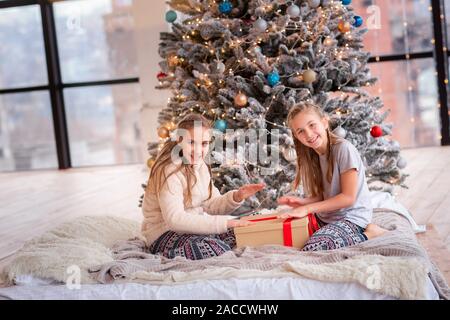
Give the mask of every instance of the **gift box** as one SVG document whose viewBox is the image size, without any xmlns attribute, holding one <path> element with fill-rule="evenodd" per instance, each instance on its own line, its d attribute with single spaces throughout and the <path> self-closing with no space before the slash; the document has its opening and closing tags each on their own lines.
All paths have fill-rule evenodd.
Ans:
<svg viewBox="0 0 450 320">
<path fill-rule="evenodd" d="M 236 238 L 237 247 L 250 246 L 259 246 L 269 244 L 275 244 L 293 247 L 301 249 L 306 243 L 311 235 L 319 228 L 314 214 L 310 214 L 303 218 L 293 218 L 281 219 L 277 218 L 278 214 L 267 214 L 269 215 L 251 216 L 243 217 L 242 220 L 249 220 L 255 222 L 255 223 L 249 226 L 233 228 Z"/>
</svg>

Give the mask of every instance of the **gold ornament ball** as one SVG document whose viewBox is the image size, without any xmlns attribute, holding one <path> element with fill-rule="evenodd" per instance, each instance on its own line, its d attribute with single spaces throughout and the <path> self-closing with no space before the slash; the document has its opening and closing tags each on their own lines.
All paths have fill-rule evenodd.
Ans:
<svg viewBox="0 0 450 320">
<path fill-rule="evenodd" d="M 152 168 L 153 164 L 154 166 L 155 160 L 153 158 L 149 158 L 147 161 L 147 164 L 148 168 Z"/>
<path fill-rule="evenodd" d="M 338 29 L 343 33 L 347 33 L 346 32 L 350 31 L 351 27 L 350 23 L 346 21 L 342 20 L 341 20 L 338 25 Z"/>
<path fill-rule="evenodd" d="M 165 127 L 162 127 L 158 128 L 158 136 L 161 138 L 165 138 L 169 137 L 170 134 L 169 129 L 168 129 Z"/>
<path fill-rule="evenodd" d="M 248 99 L 246 95 L 242 93 L 240 93 L 235 96 L 234 101 L 235 105 L 241 108 L 246 106 L 248 102 Z"/>
<path fill-rule="evenodd" d="M 328 37 L 324 40 L 324 45 L 329 46 L 330 46 L 334 43 L 333 42 L 332 38 Z"/>
<path fill-rule="evenodd" d="M 317 76 L 317 73 L 313 70 L 309 69 L 303 72 L 303 80 L 307 83 L 312 83 L 316 80 Z"/>
<path fill-rule="evenodd" d="M 174 67 L 178 65 L 179 61 L 178 57 L 174 55 L 168 58 L 168 63 L 170 67 Z"/>
</svg>

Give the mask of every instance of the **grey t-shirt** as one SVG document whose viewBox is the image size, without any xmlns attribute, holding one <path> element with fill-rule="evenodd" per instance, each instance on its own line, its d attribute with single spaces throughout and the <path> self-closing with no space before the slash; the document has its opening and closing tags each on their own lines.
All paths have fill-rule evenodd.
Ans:
<svg viewBox="0 0 450 320">
<path fill-rule="evenodd" d="M 319 218 L 326 223 L 331 223 L 343 219 L 350 221 L 365 229 L 372 219 L 373 209 L 370 196 L 370 192 L 367 185 L 365 174 L 365 168 L 358 151 L 354 145 L 346 139 L 342 139 L 342 142 L 334 144 L 332 150 L 334 157 L 334 167 L 331 185 L 326 178 L 326 174 L 328 166 L 327 162 L 326 155 L 319 155 L 324 189 L 323 196 L 324 200 L 335 196 L 341 193 L 340 175 L 353 167 L 357 169 L 358 179 L 357 195 L 355 203 L 352 206 L 333 211 L 318 214 Z"/>
</svg>

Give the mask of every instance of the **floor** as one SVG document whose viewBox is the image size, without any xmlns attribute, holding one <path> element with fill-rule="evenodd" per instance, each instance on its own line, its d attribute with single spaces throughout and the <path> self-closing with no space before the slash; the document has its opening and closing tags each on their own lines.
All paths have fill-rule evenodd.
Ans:
<svg viewBox="0 0 450 320">
<path fill-rule="evenodd" d="M 110 214 L 136 219 L 141 219 L 141 213 L 137 203 L 142 192 L 141 184 L 147 179 L 147 169 L 141 165 L 121 166 L 82 168 L 59 171 L 38 171 L 7 173 L 0 174 L 0 268 L 10 260 L 13 253 L 19 249 L 25 241 L 44 232 L 52 227 L 77 216 L 94 214 L 99 215 Z M 397 199 L 410 210 L 417 222 L 428 226 L 428 232 L 418 235 L 419 240 L 444 274 L 450 284 L 450 147 L 430 147 L 417 149 L 407 149 L 402 152 L 408 163 L 404 173 L 410 174 L 407 181 L 408 189 L 399 189 Z"/>
</svg>

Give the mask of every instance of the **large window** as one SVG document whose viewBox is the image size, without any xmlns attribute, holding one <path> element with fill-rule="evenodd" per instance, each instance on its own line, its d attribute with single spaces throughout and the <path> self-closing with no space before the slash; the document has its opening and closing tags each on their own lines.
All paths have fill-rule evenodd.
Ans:
<svg viewBox="0 0 450 320">
<path fill-rule="evenodd" d="M 134 40 L 135 28 L 131 12 L 132 0 L 79 0 L 61 1 L 39 0 L 0 0 L 0 172 L 27 169 L 64 168 L 75 166 L 122 164 L 141 162 L 138 119 L 141 97 Z M 447 35 L 450 29 L 450 3 L 442 0 L 361 0 L 352 2 L 355 13 L 363 17 L 368 32 L 364 37 L 365 50 L 371 53 L 369 68 L 372 75 L 379 78 L 375 86 L 366 88 L 371 94 L 382 97 L 386 109 L 392 110 L 387 120 L 394 124 L 393 137 L 404 147 L 414 147 L 450 144 L 449 123 L 448 64 Z"/>
<path fill-rule="evenodd" d="M 135 25 L 131 12 L 132 0 L 82 0 L 64 1 L 24 0 L 2 0 L 0 7 L 0 171 L 75 167 L 79 166 L 125 164 L 141 162 L 140 143 L 140 133 L 138 119 L 141 101 L 134 36 Z"/>
<path fill-rule="evenodd" d="M 353 2 L 356 14 L 363 16 L 368 31 L 364 38 L 365 50 L 369 51 L 372 57 L 369 66 L 372 76 L 377 77 L 379 81 L 373 86 L 366 89 L 370 94 L 380 96 L 386 109 L 390 109 L 390 114 L 387 121 L 393 124 L 393 138 L 399 141 L 402 147 L 415 147 L 440 145 L 449 140 L 443 134 L 440 112 L 442 107 L 447 108 L 440 101 L 439 81 L 437 71 L 441 68 L 434 53 L 438 40 L 442 44 L 446 40 L 444 36 L 435 40 L 436 28 L 441 20 L 436 21 L 433 10 L 433 5 L 440 9 L 439 1 L 421 0 L 366 0 Z M 445 87 L 445 83 L 440 84 Z"/>
</svg>

